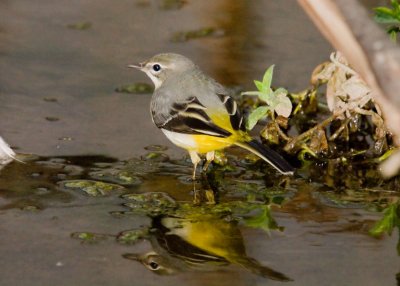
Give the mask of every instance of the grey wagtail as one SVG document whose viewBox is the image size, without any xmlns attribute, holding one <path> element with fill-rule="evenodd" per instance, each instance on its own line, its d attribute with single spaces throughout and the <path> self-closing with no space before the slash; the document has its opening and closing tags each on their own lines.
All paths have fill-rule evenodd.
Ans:
<svg viewBox="0 0 400 286">
<path fill-rule="evenodd" d="M 152 225 L 148 233 L 147 239 L 152 243 L 153 250 L 143 254 L 126 253 L 123 256 L 128 259 L 139 261 L 148 269 L 157 274 L 166 275 L 193 270 L 199 270 L 206 271 L 214 270 L 219 266 L 226 266 L 230 264 L 239 265 L 257 275 L 267 278 L 280 281 L 291 281 L 291 279 L 284 274 L 263 265 L 255 259 L 247 256 L 243 238 L 237 222 L 233 220 L 229 221 L 222 217 L 212 214 L 195 214 L 188 217 L 162 216 L 152 217 Z"/>
<path fill-rule="evenodd" d="M 155 87 L 151 102 L 151 111 L 152 119 L 156 126 L 176 145 L 187 150 L 194 166 L 193 179 L 195 179 L 196 167 L 201 160 L 198 154 L 206 154 L 206 162 L 202 170 L 206 171 L 209 164 L 214 158 L 214 151 L 234 145 L 241 147 L 255 154 L 270 164 L 284 175 L 293 174 L 294 168 L 279 154 L 251 137 L 246 131 L 242 115 L 235 101 L 229 94 L 226 88 L 205 74 L 190 60 L 182 55 L 171 53 L 163 53 L 154 56 L 148 60 L 139 64 L 132 65 L 128 67 L 136 68 L 146 73 L 154 83 Z"/>
</svg>

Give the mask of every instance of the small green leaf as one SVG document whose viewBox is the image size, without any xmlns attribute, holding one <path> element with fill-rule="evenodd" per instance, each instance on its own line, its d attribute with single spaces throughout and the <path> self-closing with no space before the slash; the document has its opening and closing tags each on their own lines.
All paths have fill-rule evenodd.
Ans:
<svg viewBox="0 0 400 286">
<path fill-rule="evenodd" d="M 281 87 L 277 89 L 274 91 L 274 94 L 277 96 L 283 95 L 281 94 L 286 95 L 288 94 L 288 92 L 285 88 L 281 88 Z"/>
<path fill-rule="evenodd" d="M 271 65 L 264 74 L 262 83 L 265 89 L 267 89 L 271 87 L 273 73 L 274 67 L 274 65 Z"/>
<path fill-rule="evenodd" d="M 400 27 L 393 25 L 395 26 L 391 26 L 387 29 L 387 33 L 390 35 L 391 41 L 392 39 L 395 43 L 397 39 L 397 34 L 400 33 Z"/>
<path fill-rule="evenodd" d="M 264 87 L 263 83 L 257 80 L 254 80 L 254 82 L 257 88 L 260 92 L 264 91 Z"/>
<path fill-rule="evenodd" d="M 387 7 L 378 7 L 374 8 L 375 11 L 381 13 L 379 14 L 384 14 L 389 16 L 393 16 L 393 10 Z"/>
<path fill-rule="evenodd" d="M 399 4 L 398 0 L 391 0 L 391 4 L 395 13 L 396 11 L 397 13 L 400 12 L 400 2 Z"/>
<path fill-rule="evenodd" d="M 396 42 L 397 40 L 397 33 L 399 33 L 395 31 L 391 31 L 389 32 L 390 38 L 393 42 Z"/>
<path fill-rule="evenodd" d="M 262 92 L 258 91 L 245 91 L 247 92 L 242 92 L 241 95 L 257 96 L 261 97 L 263 95 Z"/>
<path fill-rule="evenodd" d="M 247 227 L 258 228 L 263 230 L 269 233 L 271 229 L 272 230 L 278 230 L 282 231 L 284 227 L 280 227 L 272 216 L 269 205 L 264 205 L 266 206 L 260 206 L 259 209 L 260 213 L 258 215 L 250 217 L 244 217 L 243 221 Z"/>
<path fill-rule="evenodd" d="M 396 203 L 389 205 L 384 211 L 384 215 L 382 219 L 376 223 L 372 229 L 368 232 L 373 236 L 379 236 L 386 232 L 390 235 L 392 232 L 394 227 L 399 227 L 400 223 L 400 222 L 397 211 L 399 207 L 400 206 Z"/>
<path fill-rule="evenodd" d="M 378 7 L 374 9 L 375 11 L 375 15 L 374 17 L 376 22 L 381 23 L 391 24 L 395 24 L 400 23 L 399 17 L 400 15 L 396 15 L 394 12 L 394 11 L 389 8 L 385 7 Z"/>
<path fill-rule="evenodd" d="M 254 127 L 261 118 L 265 117 L 267 113 L 270 109 L 268 106 L 261 106 L 259 107 L 258 107 L 254 110 L 252 112 L 249 116 L 247 122 L 247 129 L 250 130 L 254 128 Z"/>
<path fill-rule="evenodd" d="M 261 100 L 265 102 L 270 106 L 274 99 L 274 93 L 271 88 L 268 87 L 267 89 L 260 94 L 258 95 L 260 99 Z"/>
</svg>

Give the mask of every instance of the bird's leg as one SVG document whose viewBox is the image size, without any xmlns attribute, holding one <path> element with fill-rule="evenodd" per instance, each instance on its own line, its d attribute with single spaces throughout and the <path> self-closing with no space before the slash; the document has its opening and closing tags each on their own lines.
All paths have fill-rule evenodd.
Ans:
<svg viewBox="0 0 400 286">
<path fill-rule="evenodd" d="M 193 204 L 196 205 L 200 205 L 201 201 L 201 198 L 200 193 L 197 189 L 196 191 L 196 183 L 194 179 L 193 182 Z"/>
<path fill-rule="evenodd" d="M 211 162 L 214 160 L 215 156 L 215 151 L 211 151 L 206 153 L 206 161 L 203 167 L 203 172 L 206 172 Z"/>
<path fill-rule="evenodd" d="M 201 159 L 198 155 L 197 152 L 193 151 L 189 151 L 189 154 L 192 162 L 194 166 L 193 171 L 193 173 L 192 178 L 194 182 L 196 178 L 196 171 L 198 163 L 202 160 Z"/>
</svg>

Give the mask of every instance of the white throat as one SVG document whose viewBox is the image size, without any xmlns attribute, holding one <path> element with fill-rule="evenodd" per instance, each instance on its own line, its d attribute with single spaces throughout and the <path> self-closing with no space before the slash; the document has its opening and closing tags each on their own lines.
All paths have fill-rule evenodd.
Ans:
<svg viewBox="0 0 400 286">
<path fill-rule="evenodd" d="M 152 81 L 154 84 L 155 85 L 155 89 L 157 89 L 161 86 L 162 82 L 159 78 L 155 77 L 151 72 L 146 72 L 146 73 Z"/>
</svg>

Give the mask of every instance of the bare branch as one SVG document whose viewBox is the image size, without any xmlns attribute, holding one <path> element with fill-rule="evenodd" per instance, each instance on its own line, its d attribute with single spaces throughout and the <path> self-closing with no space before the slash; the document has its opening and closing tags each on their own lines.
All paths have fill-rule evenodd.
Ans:
<svg viewBox="0 0 400 286">
<path fill-rule="evenodd" d="M 394 136 L 397 145 L 400 145 L 400 58 L 400 50 L 395 44 L 390 41 L 388 36 L 371 20 L 366 11 L 356 0 L 297 0 L 300 4 L 309 15 L 319 29 L 335 48 L 344 54 L 347 59 L 352 66 L 368 84 L 372 88 L 375 101 L 380 105 L 387 126 Z"/>
</svg>

